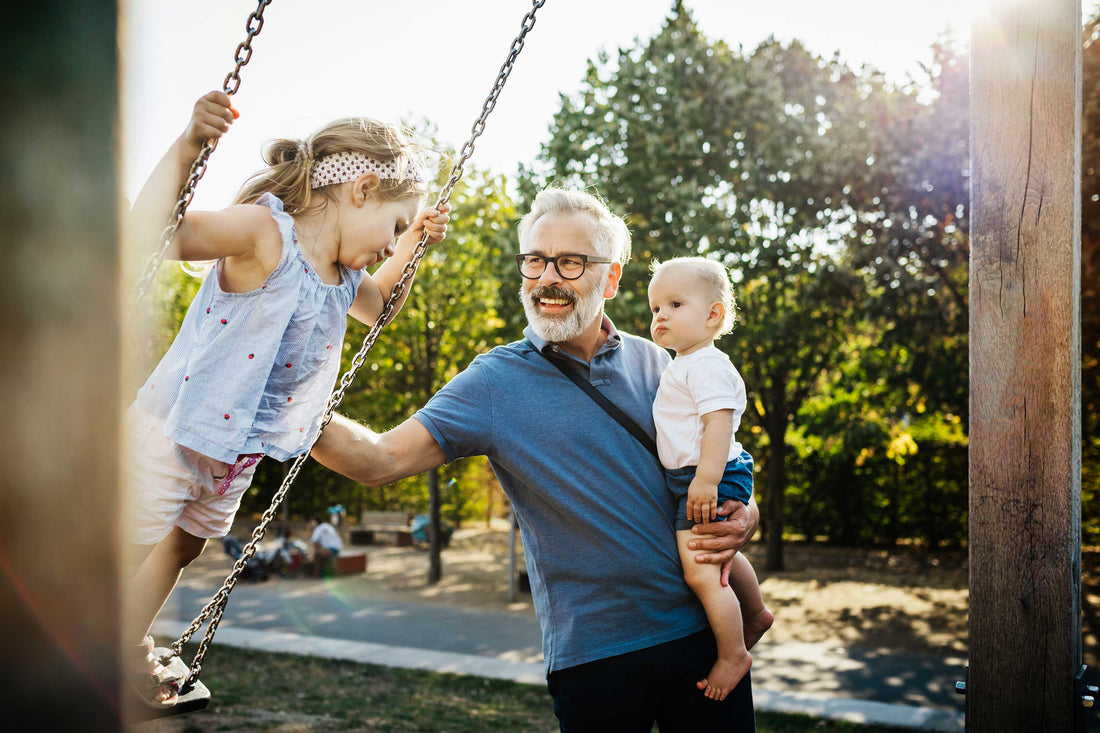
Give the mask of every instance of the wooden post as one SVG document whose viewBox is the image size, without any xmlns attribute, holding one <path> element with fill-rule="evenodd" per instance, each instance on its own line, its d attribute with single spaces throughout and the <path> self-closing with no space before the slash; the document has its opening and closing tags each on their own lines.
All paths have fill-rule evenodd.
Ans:
<svg viewBox="0 0 1100 733">
<path fill-rule="evenodd" d="M 970 489 L 970 657 L 967 692 L 967 728 L 974 733 L 1016 731 L 1064 733 L 1076 729 L 1080 706 L 1074 683 L 1081 664 L 1080 535 L 1080 344 L 1081 0 L 1001 0 L 972 27 L 971 56 Z"/>
<path fill-rule="evenodd" d="M 70 0 L 10 6 L 0 27 L 3 112 L 0 116 L 0 230 L 5 238 L 0 250 L 0 415 L 0 439 L 5 464 L 0 472 L 0 658 L 3 664 L 0 715 L 6 730 L 119 730 L 119 576 L 117 542 L 119 362 L 117 133 L 119 112 L 116 1 Z"/>
</svg>

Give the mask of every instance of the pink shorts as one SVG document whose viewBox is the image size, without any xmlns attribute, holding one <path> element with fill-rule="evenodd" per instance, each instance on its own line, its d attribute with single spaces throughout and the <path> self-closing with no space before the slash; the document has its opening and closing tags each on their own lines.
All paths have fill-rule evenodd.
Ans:
<svg viewBox="0 0 1100 733">
<path fill-rule="evenodd" d="M 161 541 L 177 526 L 195 537 L 210 539 L 222 537 L 229 533 L 243 494 L 250 484 L 262 454 L 241 455 L 234 465 L 218 461 L 175 443 L 165 436 L 164 421 L 142 409 L 135 402 L 126 413 L 126 444 L 130 451 L 122 458 L 129 541 L 141 545 L 152 545 Z"/>
</svg>

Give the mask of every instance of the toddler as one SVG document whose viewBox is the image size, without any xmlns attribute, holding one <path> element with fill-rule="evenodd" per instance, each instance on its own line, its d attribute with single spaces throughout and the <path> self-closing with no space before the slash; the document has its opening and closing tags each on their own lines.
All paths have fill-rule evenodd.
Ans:
<svg viewBox="0 0 1100 733">
<path fill-rule="evenodd" d="M 729 359 L 713 342 L 733 328 L 735 304 L 727 271 L 720 263 L 700 257 L 685 257 L 655 265 L 648 293 L 652 315 L 651 334 L 657 345 L 674 350 L 675 358 L 662 374 L 653 409 L 659 457 L 666 470 L 669 487 L 679 501 L 676 524 L 677 543 L 686 581 L 702 602 L 717 643 L 718 658 L 705 679 L 696 683 L 709 699 L 723 700 L 749 670 L 752 660 L 748 651 L 771 625 L 774 617 L 765 606 L 752 565 L 741 553 L 735 555 L 729 578 L 731 587 L 722 586 L 719 565 L 696 563 L 687 546 L 694 523 L 724 520 L 716 514 L 718 506 L 727 499 L 748 503 L 752 493 L 753 461 L 734 436 L 747 403 L 745 383 Z"/>
</svg>

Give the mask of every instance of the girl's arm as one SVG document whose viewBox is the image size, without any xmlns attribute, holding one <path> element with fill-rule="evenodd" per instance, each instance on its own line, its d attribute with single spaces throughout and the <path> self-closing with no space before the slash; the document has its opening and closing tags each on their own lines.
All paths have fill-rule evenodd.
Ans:
<svg viewBox="0 0 1100 733">
<path fill-rule="evenodd" d="M 232 206 L 219 211 L 189 211 L 182 220 L 166 256 L 172 259 L 195 261 L 234 258 L 240 261 L 275 258 L 266 271 L 271 271 L 278 262 L 282 247 L 282 237 L 269 209 L 262 205 L 245 204 Z"/>
<path fill-rule="evenodd" d="M 412 226 L 399 237 L 394 254 L 373 273 L 365 276 L 358 289 L 356 298 L 349 312 L 357 320 L 367 325 L 373 325 L 380 315 L 395 285 L 400 279 L 405 267 L 412 258 L 423 232 L 427 231 L 429 245 L 436 244 L 445 239 L 450 208 L 446 203 L 440 210 L 428 209 L 420 212 Z M 411 289 L 411 279 L 396 304 L 387 323 L 400 311 Z"/>
<path fill-rule="evenodd" d="M 700 456 L 695 475 L 689 486 L 686 505 L 687 517 L 693 521 L 708 522 L 716 516 L 717 508 L 717 486 L 721 482 L 727 462 L 733 433 L 733 409 L 720 409 L 702 415 L 703 429 L 700 448 Z"/>
<path fill-rule="evenodd" d="M 230 97 L 223 92 L 213 91 L 200 98 L 194 105 L 192 116 L 184 133 L 174 141 L 143 186 L 131 210 L 130 219 L 131 236 L 138 245 L 144 248 L 159 246 L 159 236 L 167 224 L 178 200 L 180 190 L 186 181 L 192 165 L 200 153 L 203 143 L 208 139 L 217 139 L 226 132 L 237 115 L 230 105 Z"/>
</svg>

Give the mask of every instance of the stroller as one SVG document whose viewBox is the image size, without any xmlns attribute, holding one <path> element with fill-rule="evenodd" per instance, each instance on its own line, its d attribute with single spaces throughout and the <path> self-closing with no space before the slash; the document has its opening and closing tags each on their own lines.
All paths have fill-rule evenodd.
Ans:
<svg viewBox="0 0 1100 733">
<path fill-rule="evenodd" d="M 280 531 L 277 546 L 266 549 L 258 548 L 252 557 L 247 560 L 240 577 L 246 581 L 257 582 L 267 581 L 273 573 L 283 577 L 294 577 L 300 572 L 307 550 L 301 542 L 291 539 L 289 526 Z M 243 545 L 239 539 L 231 535 L 227 535 L 222 540 L 224 551 L 236 562 L 243 556 Z"/>
<path fill-rule="evenodd" d="M 413 539 L 416 543 L 430 543 L 431 535 L 430 516 L 427 514 L 420 514 L 415 516 L 410 525 L 410 532 Z M 454 530 L 453 526 L 443 520 L 440 521 L 441 546 L 445 548 L 449 546 Z"/>
<path fill-rule="evenodd" d="M 245 563 L 244 568 L 239 577 L 243 580 L 250 582 L 260 582 L 268 580 L 270 576 L 270 559 L 264 551 L 257 550 Z M 222 538 L 223 549 L 235 562 L 239 561 L 243 555 L 243 546 L 240 540 L 231 534 Z"/>
</svg>

